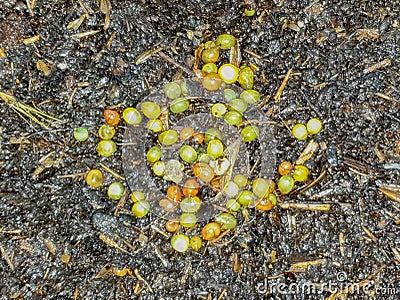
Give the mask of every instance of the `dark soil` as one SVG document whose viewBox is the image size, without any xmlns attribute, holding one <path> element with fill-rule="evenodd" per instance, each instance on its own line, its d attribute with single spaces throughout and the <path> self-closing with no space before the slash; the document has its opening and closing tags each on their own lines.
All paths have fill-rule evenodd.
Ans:
<svg viewBox="0 0 400 300">
<path fill-rule="evenodd" d="M 244 17 L 245 4 L 234 1 L 112 1 L 111 22 L 107 30 L 103 29 L 105 15 L 99 11 L 98 1 L 82 1 L 92 11 L 77 31 L 65 29 L 68 23 L 85 13 L 77 0 L 38 1 L 30 14 L 24 1 L 4 0 L 0 6 L 0 48 L 4 48 L 7 58 L 0 58 L 0 91 L 14 94 L 18 100 L 61 118 L 64 126 L 51 130 L 25 122 L 2 101 L 0 133 L 0 299 L 262 299 L 327 299 L 335 288 L 370 280 L 370 288 L 354 294 L 341 293 L 344 298 L 375 297 L 379 299 L 398 299 L 400 295 L 399 248 L 400 211 L 398 202 L 389 199 L 378 190 L 378 183 L 400 184 L 400 69 L 400 5 L 398 1 L 255 1 L 243 1 L 256 7 L 255 17 Z M 96 190 L 89 188 L 81 177 L 60 178 L 61 175 L 80 173 L 98 165 L 95 133 L 84 143 L 75 142 L 72 135 L 74 126 L 88 126 L 94 133 L 103 122 L 102 113 L 105 107 L 116 105 L 123 107 L 134 105 L 150 92 L 147 83 L 153 88 L 159 88 L 182 70 L 156 55 L 137 65 L 134 61 L 145 51 L 162 46 L 164 53 L 186 67 L 198 44 L 226 32 L 234 34 L 239 40 L 244 62 L 258 65 L 256 88 L 271 99 L 263 108 L 276 123 L 277 161 L 295 160 L 308 142 L 294 140 L 283 123 L 290 126 L 316 116 L 323 120 L 324 129 L 315 139 L 324 146 L 308 164 L 314 180 L 325 168 L 326 176 L 305 193 L 284 199 L 297 203 L 323 202 L 332 204 L 328 212 L 277 208 L 269 212 L 251 212 L 250 222 L 222 239 L 219 243 L 230 242 L 224 246 L 207 245 L 198 253 L 191 250 L 183 255 L 173 251 L 167 238 L 153 228 L 162 228 L 163 224 L 155 215 L 138 221 L 129 214 L 129 204 L 115 217 L 116 202 L 108 199 L 105 189 Z M 120 277 L 114 275 L 96 276 L 104 266 L 136 270 L 136 275 Z M 40 159 L 53 151 L 54 164 L 33 179 L 32 174 L 40 164 Z M 107 165 L 123 175 L 120 149 L 112 159 L 101 160 Z M 289 68 L 294 70 L 279 101 L 272 100 Z M 299 272 L 290 268 L 293 263 L 318 259 L 324 260 Z M 51 67 L 51 76 L 46 76 L 35 67 L 39 58 Z M 72 34 L 99 29 L 99 34 L 77 40 L 71 38 Z M 127 254 L 101 241 L 100 233 L 120 244 Z M 390 59 L 390 65 L 368 72 L 363 70 L 385 59 Z M 301 289 L 308 281 L 319 285 L 319 292 L 310 293 Z M 41 38 L 35 45 L 22 43 L 23 39 L 39 34 Z M 70 254 L 71 260 L 67 263 L 61 261 L 61 254 Z M 235 256 L 240 263 L 240 272 L 234 269 Z M 123 141 L 123 128 L 119 129 L 117 140 Z M 279 282 L 292 289 L 277 290 Z M 324 191 L 327 195 L 314 199 L 309 198 Z M 110 47 L 105 46 L 114 32 L 115 36 Z M 365 34 L 359 29 L 375 30 L 373 34 Z M 379 97 L 376 93 L 386 94 L 390 99 Z M 384 157 L 383 161 L 377 156 L 377 149 Z M 134 249 L 123 244 L 126 240 Z M 256 53 L 257 57 L 244 50 Z"/>
</svg>

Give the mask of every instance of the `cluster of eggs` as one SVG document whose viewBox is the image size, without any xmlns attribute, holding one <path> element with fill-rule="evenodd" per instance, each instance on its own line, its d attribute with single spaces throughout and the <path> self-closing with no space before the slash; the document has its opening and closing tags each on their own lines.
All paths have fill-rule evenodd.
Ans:
<svg viewBox="0 0 400 300">
<path fill-rule="evenodd" d="M 174 234 L 171 240 L 172 248 L 179 252 L 185 252 L 189 247 L 197 251 L 201 248 L 203 240 L 212 241 L 218 239 L 224 231 L 234 229 L 237 225 L 237 213 L 242 210 L 243 217 L 247 215 L 249 206 L 264 211 L 271 210 L 278 202 L 278 196 L 290 193 L 293 189 L 296 182 L 305 182 L 309 175 L 309 170 L 306 166 L 298 165 L 294 166 L 288 161 L 283 162 L 279 167 L 278 171 L 281 176 L 277 182 L 255 175 L 250 179 L 248 174 L 237 173 L 232 176 L 226 176 L 227 180 L 221 183 L 221 178 L 227 174 L 231 167 L 220 129 L 212 126 L 201 132 L 196 132 L 194 128 L 189 126 L 176 130 L 169 127 L 168 114 L 177 115 L 186 113 L 194 105 L 185 80 L 178 82 L 168 82 L 162 90 L 169 102 L 168 107 L 163 107 L 155 101 L 145 101 L 136 107 L 127 107 L 122 112 L 122 118 L 127 125 L 135 127 L 145 123 L 148 130 L 155 138 L 155 142 L 145 153 L 145 159 L 153 175 L 167 181 L 167 187 L 164 198 L 159 199 L 158 204 L 166 213 L 165 230 Z M 201 69 L 194 69 L 195 73 L 203 88 L 209 92 L 222 91 L 223 99 L 212 104 L 209 112 L 213 117 L 222 119 L 226 124 L 237 129 L 243 143 L 250 143 L 256 141 L 261 133 L 259 127 L 250 122 L 246 122 L 243 117 L 248 108 L 260 102 L 260 93 L 253 88 L 254 82 L 253 69 L 248 65 L 237 66 L 231 63 L 219 63 L 221 51 L 232 49 L 238 45 L 235 37 L 229 34 L 220 34 L 215 41 L 209 41 L 199 46 L 197 52 L 203 63 Z M 112 156 L 117 148 L 113 138 L 120 120 L 119 111 L 106 109 L 104 113 L 105 123 L 98 130 L 99 142 L 97 146 L 98 155 L 106 157 Z M 226 196 L 223 210 L 202 226 L 200 232 L 192 229 L 199 223 L 196 216 L 203 204 L 202 190 L 205 186 Z M 132 213 L 138 218 L 146 217 L 151 210 L 153 203 L 147 198 L 146 191 L 134 189 L 131 195 L 132 203 Z M 292 131 L 293 136 L 301 140 L 318 133 L 322 128 L 320 119 L 312 118 L 305 124 L 296 124 Z M 85 179 L 88 185 L 94 188 L 102 187 L 103 175 L 100 169 L 92 169 L 86 175 Z M 126 190 L 121 182 L 113 182 L 108 187 L 108 196 L 114 200 L 119 200 Z M 87 139 L 88 132 L 86 128 L 81 127 L 74 130 L 74 137 L 81 142 Z M 163 148 L 173 148 L 179 143 L 174 159 L 163 160 Z M 236 83 L 244 89 L 240 94 L 226 86 Z M 179 217 L 168 218 L 168 213 L 180 211 Z M 189 178 L 184 178 L 183 169 L 188 170 Z M 191 238 L 187 232 L 191 232 Z"/>
</svg>

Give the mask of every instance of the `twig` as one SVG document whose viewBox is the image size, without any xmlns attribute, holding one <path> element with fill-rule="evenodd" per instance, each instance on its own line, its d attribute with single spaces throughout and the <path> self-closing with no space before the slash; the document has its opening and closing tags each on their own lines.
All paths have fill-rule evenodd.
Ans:
<svg viewBox="0 0 400 300">
<path fill-rule="evenodd" d="M 161 58 L 170 63 L 181 69 L 186 73 L 191 76 L 194 76 L 194 73 L 188 68 L 179 63 L 161 51 L 157 53 Z"/>
<path fill-rule="evenodd" d="M 112 239 L 101 233 L 100 232 L 99 238 L 106 244 L 111 247 L 113 247 L 122 252 L 124 252 L 129 254 L 131 253 L 124 249 L 120 246 L 114 241 Z"/>
<path fill-rule="evenodd" d="M 309 203 L 297 203 L 289 202 L 285 202 L 278 205 L 283 209 L 287 209 L 291 208 L 298 209 L 306 210 L 319 211 L 328 211 L 331 209 L 331 205 L 322 203 L 323 204 Z"/>
<path fill-rule="evenodd" d="M 279 101 L 279 100 L 284 89 L 291 75 L 292 71 L 292 69 L 289 69 L 282 82 L 282 83 L 274 97 L 274 99 L 276 102 Z"/>
<path fill-rule="evenodd" d="M 100 163 L 98 164 L 108 172 L 114 176 L 117 180 L 120 180 L 125 181 L 126 179 L 122 176 L 120 175 L 116 172 L 102 163 Z"/>
<path fill-rule="evenodd" d="M 156 54 L 164 49 L 163 47 L 157 47 L 157 48 L 146 51 L 138 56 L 136 60 L 135 64 L 138 65 L 145 62 L 148 59 L 155 54 Z"/>
<path fill-rule="evenodd" d="M 14 266 L 11 260 L 5 250 L 2 246 L 0 246 L 0 250 L 3 256 L 3 257 L 9 266 L 12 271 L 14 271 Z"/>
<path fill-rule="evenodd" d="M 325 176 L 327 171 L 325 170 L 327 169 L 323 169 L 319 176 L 315 180 L 310 183 L 305 187 L 301 189 L 299 193 L 301 194 L 305 192 L 307 190 L 312 187 L 320 181 Z"/>
<path fill-rule="evenodd" d="M 141 281 L 143 281 L 151 293 L 153 293 L 153 290 L 147 281 L 139 274 L 137 269 L 135 269 L 134 272 L 135 276 Z"/>
<path fill-rule="evenodd" d="M 363 70 L 364 74 L 367 74 L 377 70 L 391 65 L 391 60 L 389 59 L 385 59 Z"/>
<path fill-rule="evenodd" d="M 61 179 L 70 178 L 81 177 L 85 175 L 88 172 L 79 172 L 81 173 L 67 174 L 58 176 L 58 178 L 63 178 Z"/>
<path fill-rule="evenodd" d="M 21 102 L 17 101 L 15 97 L 6 93 L 0 92 L 0 98 L 16 113 L 26 122 L 29 124 L 28 120 L 24 117 L 26 117 L 45 128 L 47 129 L 50 127 L 47 125 L 53 126 L 57 125 L 52 121 L 61 121 L 61 120 L 45 113 L 28 105 L 22 104 Z"/>
<path fill-rule="evenodd" d="M 389 96 L 385 94 L 381 93 L 375 93 L 375 95 L 379 97 L 389 101 L 393 101 L 397 103 L 400 103 L 400 101 Z"/>
<path fill-rule="evenodd" d="M 128 193 L 128 188 L 126 188 L 125 187 L 124 192 L 118 203 L 116 208 L 114 212 L 114 216 L 117 216 L 119 212 L 120 212 L 122 208 L 125 204 L 128 198 L 129 192 Z"/>
</svg>

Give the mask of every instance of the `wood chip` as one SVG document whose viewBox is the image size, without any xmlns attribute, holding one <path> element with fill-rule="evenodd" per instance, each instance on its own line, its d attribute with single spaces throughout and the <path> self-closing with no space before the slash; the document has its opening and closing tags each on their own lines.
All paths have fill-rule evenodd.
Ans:
<svg viewBox="0 0 400 300">
<path fill-rule="evenodd" d="M 309 197 L 310 200 L 314 200 L 325 197 L 329 195 L 334 192 L 334 189 L 330 188 L 330 189 L 325 190 L 318 192 L 319 193 L 313 195 Z"/>
<path fill-rule="evenodd" d="M 296 32 L 300 32 L 301 28 L 295 23 L 292 22 L 285 25 L 287 26 L 284 26 Z M 282 29 L 284 29 L 283 27 Z"/>
<path fill-rule="evenodd" d="M 374 148 L 375 153 L 379 159 L 379 160 L 382 164 L 385 160 L 385 156 L 384 154 L 380 149 L 379 144 L 377 143 Z"/>
<path fill-rule="evenodd" d="M 320 90 L 324 88 L 325 86 L 326 88 L 327 83 L 325 82 L 318 84 L 313 87 L 315 91 L 316 90 Z"/>
<path fill-rule="evenodd" d="M 288 81 L 292 73 L 292 69 L 289 69 L 282 82 L 282 83 L 274 97 L 274 99 L 276 102 L 279 101 L 279 100 Z"/>
<path fill-rule="evenodd" d="M 96 279 L 98 279 L 110 274 L 112 274 L 113 270 L 113 267 L 109 264 L 107 264 L 103 266 L 100 270 L 94 277 Z"/>
<path fill-rule="evenodd" d="M 247 53 L 253 57 L 257 59 L 261 59 L 261 56 L 258 54 L 252 51 L 245 49 L 244 52 Z"/>
<path fill-rule="evenodd" d="M 111 35 L 106 44 L 105 45 L 105 49 L 109 49 L 111 47 L 112 43 L 116 36 L 117 32 L 115 30 Z"/>
<path fill-rule="evenodd" d="M 138 281 L 135 286 L 134 290 L 134 294 L 136 295 L 139 294 L 139 293 L 141 290 L 140 282 Z"/>
<path fill-rule="evenodd" d="M 377 70 L 391 65 L 391 60 L 389 59 L 385 59 L 363 70 L 364 74 L 367 74 Z"/>
<path fill-rule="evenodd" d="M 227 291 L 225 288 L 221 293 L 217 300 L 219 300 L 223 299 L 227 292 Z"/>
<path fill-rule="evenodd" d="M 4 47 L 0 47 L 0 59 L 3 59 L 7 57 L 7 55 L 6 55 Z"/>
<path fill-rule="evenodd" d="M 21 229 L 9 230 L 5 230 L 2 228 L 0 228 L 0 233 L 13 234 L 21 234 L 22 232 L 22 230 Z"/>
<path fill-rule="evenodd" d="M 23 42 L 26 45 L 31 44 L 40 40 L 40 35 L 35 35 L 35 36 L 24 39 Z"/>
<path fill-rule="evenodd" d="M 55 152 L 56 151 L 51 151 L 51 152 L 41 158 L 40 158 L 38 167 L 36 168 L 32 174 L 32 178 L 35 179 L 39 178 L 38 177 L 44 170 L 45 169 L 52 167 L 54 163 L 53 155 Z"/>
<path fill-rule="evenodd" d="M 191 30 L 187 30 L 186 33 L 188 39 L 192 40 L 194 37 L 194 32 Z"/>
<path fill-rule="evenodd" d="M 10 140 L 9 140 L 11 144 L 30 144 L 31 142 L 25 137 L 10 137 Z"/>
<path fill-rule="evenodd" d="M 341 231 L 339 234 L 339 246 L 341 254 L 344 258 L 345 254 L 345 248 L 344 250 L 345 242 L 345 237 L 343 233 Z"/>
<path fill-rule="evenodd" d="M 380 36 L 379 31 L 378 29 L 357 29 L 358 38 L 365 38 L 373 40 L 375 40 L 379 39 Z"/>
<path fill-rule="evenodd" d="M 277 252 L 274 250 L 272 250 L 269 255 L 270 263 L 275 263 L 276 261 Z"/>
<path fill-rule="evenodd" d="M 317 260 L 312 260 L 308 261 L 298 262 L 291 265 L 289 271 L 287 272 L 306 272 L 309 266 L 314 266 L 319 265 L 325 262 L 325 259 L 315 259 Z"/>
<path fill-rule="evenodd" d="M 202 61 L 202 53 L 204 49 L 204 44 L 201 44 L 195 49 L 194 54 L 195 59 L 194 62 L 193 69 L 197 70 Z"/>
<path fill-rule="evenodd" d="M 79 296 L 79 289 L 77 288 L 76 287 L 73 295 L 73 299 L 76 300 Z"/>
<path fill-rule="evenodd" d="M 71 259 L 71 255 L 65 253 L 61 255 L 60 258 L 61 261 L 66 264 L 70 263 Z"/>
<path fill-rule="evenodd" d="M 232 255 L 231 259 L 233 262 L 233 271 L 240 274 L 242 273 L 243 269 L 242 262 L 241 264 L 240 258 L 237 252 L 236 252 Z"/>
<path fill-rule="evenodd" d="M 38 70 L 43 72 L 45 76 L 49 76 L 51 74 L 50 70 L 45 62 L 41 60 L 38 60 L 36 64 L 36 67 Z"/>
<path fill-rule="evenodd" d="M 328 35 L 326 34 L 324 33 L 326 32 L 321 31 L 323 32 L 318 33 L 317 37 L 315 42 L 317 43 L 315 44 L 318 44 L 328 39 Z"/>
<path fill-rule="evenodd" d="M 57 254 L 56 253 L 56 249 L 53 242 L 51 240 L 45 239 L 43 240 L 45 241 L 43 241 L 47 248 L 49 252 L 53 255 Z"/>
</svg>

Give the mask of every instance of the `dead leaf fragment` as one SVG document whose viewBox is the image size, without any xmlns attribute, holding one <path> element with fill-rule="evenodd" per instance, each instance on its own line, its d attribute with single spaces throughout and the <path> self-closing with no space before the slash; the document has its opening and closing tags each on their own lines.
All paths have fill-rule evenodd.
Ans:
<svg viewBox="0 0 400 300">
<path fill-rule="evenodd" d="M 79 18 L 72 21 L 68 23 L 67 28 L 68 29 L 70 29 L 77 30 L 81 25 L 85 19 L 86 18 L 89 16 L 85 13 L 86 14 L 81 15 Z"/>
<path fill-rule="evenodd" d="M 71 259 L 71 255 L 65 253 L 61 255 L 60 258 L 61 261 L 66 264 L 70 263 Z"/>
<path fill-rule="evenodd" d="M 312 157 L 318 149 L 319 145 L 318 143 L 313 140 L 311 140 L 301 154 L 295 163 L 297 165 L 304 165 L 304 163 Z"/>
<path fill-rule="evenodd" d="M 241 53 L 238 40 L 237 42 L 236 40 L 235 46 L 231 48 L 230 53 L 230 63 L 238 67 L 240 66 L 241 60 Z"/>
<path fill-rule="evenodd" d="M 5 52 L 5 51 L 4 47 L 0 47 L 0 58 L 6 58 L 7 56 Z"/>
<path fill-rule="evenodd" d="M 111 20 L 110 19 L 111 4 L 110 0 L 101 0 L 100 3 L 100 11 L 104 13 L 105 14 L 105 18 L 104 27 L 103 25 L 104 30 L 107 30 L 109 26 Z"/>
<path fill-rule="evenodd" d="M 194 37 L 194 32 L 191 30 L 187 30 L 186 34 L 188 38 L 188 39 L 192 40 Z"/>
<path fill-rule="evenodd" d="M 31 0 L 33 1 L 26 0 L 27 7 L 30 13 L 32 14 L 32 11 L 35 6 L 36 2 L 36 0 Z"/>
<path fill-rule="evenodd" d="M 204 44 L 200 44 L 195 50 L 194 52 L 195 60 L 193 67 L 194 70 L 197 70 L 199 65 L 201 64 L 202 58 L 202 53 L 205 47 Z"/>
<path fill-rule="evenodd" d="M 38 70 L 43 72 L 45 76 L 49 76 L 51 72 L 50 71 L 50 70 L 45 62 L 41 60 L 38 60 L 36 64 L 36 66 Z"/>
<path fill-rule="evenodd" d="M 136 60 L 135 64 L 138 65 L 144 62 L 153 55 L 159 52 L 165 48 L 162 47 L 157 47 L 159 48 L 152 49 L 145 52 L 139 55 Z"/>
<path fill-rule="evenodd" d="M 321 32 L 317 34 L 317 37 L 315 42 L 317 43 L 315 44 L 319 44 L 324 41 L 328 39 L 328 35 L 326 34 L 325 33 L 325 32 Z"/>
<path fill-rule="evenodd" d="M 379 188 L 380 191 L 386 196 L 390 199 L 397 202 L 400 202 L 400 192 L 390 189 L 383 188 Z"/>
<path fill-rule="evenodd" d="M 71 38 L 75 40 L 76 40 L 87 37 L 92 36 L 100 32 L 102 30 L 90 30 L 88 31 L 72 35 Z"/>
<path fill-rule="evenodd" d="M 114 269 L 110 264 L 105 264 L 107 265 L 104 265 L 94 277 L 96 279 L 98 279 L 108 275 L 112 274 Z"/>
<path fill-rule="evenodd" d="M 364 231 L 373 242 L 377 243 L 378 240 L 372 232 L 366 227 L 362 225 L 363 226 L 361 226 Z"/>
<path fill-rule="evenodd" d="M 397 264 L 400 263 L 400 252 L 399 248 L 392 248 L 392 250 L 394 254 L 394 256 L 397 262 L 396 262 Z"/>
</svg>

